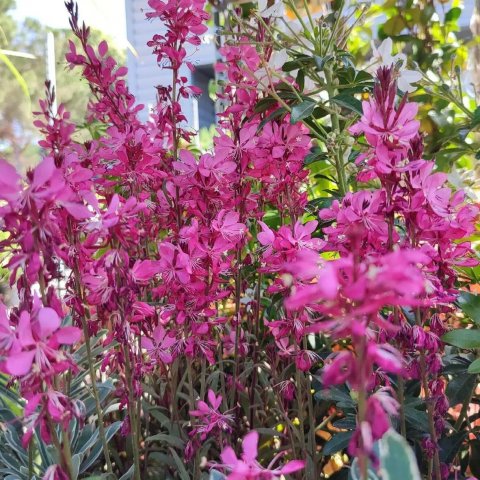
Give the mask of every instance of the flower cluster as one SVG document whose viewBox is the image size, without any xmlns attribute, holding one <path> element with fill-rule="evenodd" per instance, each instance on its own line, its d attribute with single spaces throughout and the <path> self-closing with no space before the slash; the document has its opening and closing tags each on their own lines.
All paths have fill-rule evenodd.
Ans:
<svg viewBox="0 0 480 480">
<path fill-rule="evenodd" d="M 379 180 L 381 188 L 353 192 L 319 212 L 320 219 L 331 224 L 324 228 L 325 242 L 322 252 L 339 252 L 340 259 L 327 262 L 316 259 L 310 249 L 299 254 L 283 269 L 293 274 L 294 282 L 286 307 L 296 310 L 307 308 L 311 312 L 307 332 L 322 331 L 336 338 L 349 338 L 354 348 L 334 353 L 327 361 L 323 375 L 324 386 L 346 383 L 359 393 L 358 428 L 350 443 L 350 452 L 355 455 L 366 455 L 374 461 L 373 444 L 388 428 L 388 416 L 396 411 L 394 398 L 374 393 L 385 381 L 385 374 L 418 379 L 422 382 L 429 417 L 433 419 L 435 429 L 429 433 L 433 452 L 438 448 L 437 441 L 444 428 L 445 413 L 448 409 L 443 381 L 438 377 L 441 364 L 438 356 L 443 347 L 439 337 L 448 329 L 442 322 L 442 315 L 450 311 L 457 292 L 455 288 L 455 267 L 476 265 L 469 242 L 457 242 L 473 233 L 478 209 L 466 203 L 462 192 L 453 193 L 446 184 L 446 174 L 433 172 L 434 162 L 422 159 L 422 140 L 418 132 L 419 124 L 414 118 L 418 107 L 404 96 L 397 106 L 394 66 L 379 68 L 372 98 L 363 102 L 363 117 L 349 130 L 356 135 L 364 134 L 369 148 L 357 160 L 360 181 Z M 268 234 L 268 244 L 274 245 L 274 235 Z M 437 472 L 441 469 L 437 456 L 435 461 Z"/>
</svg>

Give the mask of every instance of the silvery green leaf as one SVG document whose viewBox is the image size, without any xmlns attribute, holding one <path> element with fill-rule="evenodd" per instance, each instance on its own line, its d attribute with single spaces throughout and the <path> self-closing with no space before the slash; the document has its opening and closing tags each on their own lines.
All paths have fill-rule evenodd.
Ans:
<svg viewBox="0 0 480 480">
<path fill-rule="evenodd" d="M 209 480 L 226 480 L 226 476 L 218 471 L 213 469 L 210 472 Z"/>
<path fill-rule="evenodd" d="M 413 451 L 405 439 L 391 428 L 384 436 L 379 443 L 380 449 L 380 471 L 382 480 L 421 480 L 421 476 L 418 467 L 416 459 Z"/>
<path fill-rule="evenodd" d="M 134 466 L 132 463 L 132 465 L 129 469 L 119 480 L 129 480 L 133 478 L 134 472 Z"/>
</svg>

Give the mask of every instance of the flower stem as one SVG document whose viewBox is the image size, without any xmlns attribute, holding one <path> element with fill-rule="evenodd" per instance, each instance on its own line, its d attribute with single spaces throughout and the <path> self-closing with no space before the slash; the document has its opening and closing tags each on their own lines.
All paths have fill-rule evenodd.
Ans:
<svg viewBox="0 0 480 480">
<path fill-rule="evenodd" d="M 348 190 L 348 187 L 342 155 L 340 146 L 334 153 L 335 163 L 335 168 L 337 172 L 337 178 L 339 194 L 343 197 Z M 332 73 L 329 68 L 325 68 L 326 89 L 330 100 L 335 96 L 335 89 L 332 82 Z M 340 134 L 341 130 L 338 116 L 332 106 L 332 111 L 330 114 L 332 126 L 332 130 Z"/>
<path fill-rule="evenodd" d="M 126 345 L 124 349 L 125 363 L 125 373 L 127 378 L 127 382 L 129 405 L 128 407 L 129 411 L 129 417 L 132 435 L 131 441 L 134 460 L 134 476 L 135 480 L 141 480 L 140 469 L 139 439 L 139 435 L 136 414 L 136 404 L 134 395 L 133 374 L 131 366 L 129 349 Z"/>
<path fill-rule="evenodd" d="M 113 469 L 110 456 L 108 444 L 106 437 L 103 412 L 96 382 L 96 372 L 91 347 L 91 337 L 89 331 L 87 320 L 89 317 L 88 307 L 84 304 L 84 297 L 81 285 L 78 263 L 76 263 L 74 269 L 75 283 L 78 297 L 82 304 L 84 313 L 81 317 L 82 328 L 85 342 L 89 372 L 91 384 L 91 391 L 94 398 L 98 424 L 99 433 L 108 473 L 113 474 Z"/>
</svg>

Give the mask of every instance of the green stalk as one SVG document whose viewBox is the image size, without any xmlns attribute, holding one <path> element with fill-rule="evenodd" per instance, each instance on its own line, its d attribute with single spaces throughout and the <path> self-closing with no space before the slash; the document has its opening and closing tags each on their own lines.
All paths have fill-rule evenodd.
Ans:
<svg viewBox="0 0 480 480">
<path fill-rule="evenodd" d="M 28 447 L 28 479 L 31 480 L 34 475 L 33 468 L 34 444 L 33 446 L 33 437 L 32 437 L 29 442 Z"/>
<path fill-rule="evenodd" d="M 421 382 L 425 397 L 429 427 L 429 432 L 433 443 L 436 447 L 438 444 L 438 440 L 434 420 L 434 409 L 430 397 L 430 392 L 428 384 L 428 380 L 427 367 L 424 349 L 421 349 L 419 358 L 420 364 Z M 436 448 L 433 459 L 433 469 L 436 480 L 441 480 L 442 476 L 441 475 L 440 461 L 438 448 Z M 416 322 L 418 326 L 422 326 L 420 311 L 417 307 L 415 314 Z"/>
<path fill-rule="evenodd" d="M 338 188 L 341 196 L 343 196 L 348 192 L 348 187 L 342 155 L 341 148 L 340 148 L 334 152 L 335 160 L 335 166 L 337 173 Z M 329 68 L 325 68 L 324 72 L 326 80 L 326 88 L 330 101 L 335 95 L 335 89 L 332 83 L 332 73 Z M 341 132 L 338 114 L 333 110 L 330 114 L 332 125 L 332 131 L 336 131 L 339 135 Z"/>
<path fill-rule="evenodd" d="M 128 385 L 129 413 L 132 436 L 131 437 L 132 448 L 134 460 L 134 480 L 141 480 L 140 469 L 139 437 L 137 420 L 136 415 L 136 404 L 133 392 L 133 381 L 130 357 L 128 346 L 124 346 L 125 366 L 125 371 Z"/>
<path fill-rule="evenodd" d="M 91 391 L 94 397 L 99 433 L 108 473 L 113 474 L 113 469 L 110 456 L 108 444 L 106 437 L 103 412 L 97 385 L 96 382 L 96 374 L 94 361 L 91 348 L 91 339 L 88 327 L 87 319 L 89 318 L 89 312 L 87 307 L 84 303 L 84 297 L 81 285 L 78 264 L 76 262 L 74 269 L 74 274 L 77 293 L 84 309 L 85 314 L 81 316 L 82 327 L 86 348 L 89 372 L 91 383 Z"/>
<path fill-rule="evenodd" d="M 193 375 L 192 360 L 189 358 L 187 358 L 187 373 L 188 377 L 189 389 L 190 409 L 193 410 L 195 407 L 195 401 L 194 386 Z M 200 476 L 199 450 L 195 451 L 194 466 L 194 478 L 199 478 Z M 192 425 L 195 425 L 195 420 L 192 420 Z"/>
</svg>

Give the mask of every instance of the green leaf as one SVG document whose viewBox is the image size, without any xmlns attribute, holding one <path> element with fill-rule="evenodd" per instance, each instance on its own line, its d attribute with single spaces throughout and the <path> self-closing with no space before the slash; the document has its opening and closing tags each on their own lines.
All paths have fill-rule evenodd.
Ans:
<svg viewBox="0 0 480 480">
<path fill-rule="evenodd" d="M 457 303 L 460 309 L 470 318 L 478 325 L 480 325 L 480 296 L 467 292 L 461 292 L 457 299 Z"/>
<path fill-rule="evenodd" d="M 267 97 L 262 99 L 258 101 L 255 107 L 255 113 L 262 113 L 277 104 L 277 100 L 271 97 Z"/>
<path fill-rule="evenodd" d="M 101 454 L 103 449 L 103 446 L 100 440 L 97 440 L 96 444 L 91 450 L 88 456 L 82 462 L 80 468 L 80 473 L 83 473 L 97 461 Z M 120 428 L 122 423 L 121 421 L 116 421 L 108 426 L 105 430 L 105 435 L 107 443 L 110 441 Z"/>
<path fill-rule="evenodd" d="M 423 431 L 424 432 L 429 430 L 428 418 L 426 412 L 419 410 L 410 406 L 405 406 L 405 419 L 414 429 Z"/>
<path fill-rule="evenodd" d="M 214 469 L 210 471 L 210 473 L 209 480 L 226 480 L 226 476 Z"/>
<path fill-rule="evenodd" d="M 147 442 L 157 441 L 158 442 L 167 444 L 176 447 L 180 449 L 184 448 L 184 443 L 182 439 L 181 438 L 163 433 L 159 433 L 154 435 L 147 438 L 146 441 Z"/>
<path fill-rule="evenodd" d="M 383 26 L 383 31 L 389 36 L 395 36 L 399 35 L 406 26 L 405 22 L 400 15 L 396 15 L 385 22 Z"/>
<path fill-rule="evenodd" d="M 0 59 L 7 67 L 15 78 L 30 106 L 30 94 L 29 90 L 28 85 L 24 78 L 15 66 L 11 61 L 6 54 L 0 52 Z"/>
<path fill-rule="evenodd" d="M 319 55 L 314 55 L 314 60 L 318 69 L 321 71 L 322 71 L 327 63 L 334 58 L 333 55 L 328 55 L 324 57 L 318 56 Z"/>
<path fill-rule="evenodd" d="M 466 436 L 467 432 L 462 431 L 453 434 L 447 437 L 442 437 L 439 441 L 439 453 L 441 462 L 446 463 L 451 463 L 456 456 Z"/>
<path fill-rule="evenodd" d="M 421 476 L 418 468 L 416 459 L 413 451 L 404 438 L 394 430 L 390 429 L 384 436 L 380 442 L 380 468 L 382 480 L 421 480 Z"/>
<path fill-rule="evenodd" d="M 80 467 L 81 461 L 82 463 L 83 456 L 78 454 L 74 454 L 76 455 L 73 455 L 71 460 L 72 462 L 72 480 L 76 480 L 78 478 Z"/>
<path fill-rule="evenodd" d="M 480 372 L 480 359 L 476 359 L 476 360 L 472 362 L 468 368 L 468 373 L 473 374 L 479 374 Z"/>
<path fill-rule="evenodd" d="M 258 131 L 262 129 L 267 123 L 285 114 L 287 112 L 286 111 L 285 107 L 280 107 L 280 108 L 272 112 L 265 118 L 261 121 L 258 127 Z"/>
<path fill-rule="evenodd" d="M 134 466 L 132 463 L 132 465 L 129 469 L 125 474 L 121 476 L 119 480 L 129 480 L 133 478 L 134 474 Z"/>
<path fill-rule="evenodd" d="M 316 107 L 316 102 L 313 100 L 307 99 L 293 107 L 291 113 L 290 124 L 294 124 L 298 122 L 311 115 Z"/>
<path fill-rule="evenodd" d="M 451 9 L 445 14 L 445 22 L 455 22 L 460 16 L 462 11 L 461 8 L 457 7 L 455 7 Z"/>
<path fill-rule="evenodd" d="M 340 432 L 335 434 L 330 441 L 327 442 L 323 449 L 322 453 L 325 455 L 331 455 L 341 451 L 345 449 L 348 445 L 353 434 L 352 430 L 347 432 Z"/>
<path fill-rule="evenodd" d="M 463 404 L 466 398 L 470 393 L 475 384 L 476 380 L 476 375 L 463 374 L 454 377 L 448 384 L 446 390 L 446 394 L 449 400 L 449 403 L 451 407 L 459 404 Z"/>
<path fill-rule="evenodd" d="M 362 106 L 361 102 L 359 100 L 352 96 L 344 94 L 340 94 L 330 99 L 335 103 L 356 113 L 360 115 L 363 113 Z"/>
<path fill-rule="evenodd" d="M 177 453 L 173 448 L 169 448 L 176 465 L 177 465 L 178 469 L 178 473 L 180 477 L 181 480 L 190 480 L 190 477 L 185 467 L 185 465 L 180 458 Z"/>
<path fill-rule="evenodd" d="M 480 106 L 478 107 L 477 107 L 473 113 L 471 128 L 474 128 L 480 124 Z"/>
<path fill-rule="evenodd" d="M 464 349 L 473 349 L 480 348 L 480 330 L 470 329 L 456 329 L 458 330 L 453 330 L 443 335 L 442 339 L 445 343 Z"/>
</svg>

